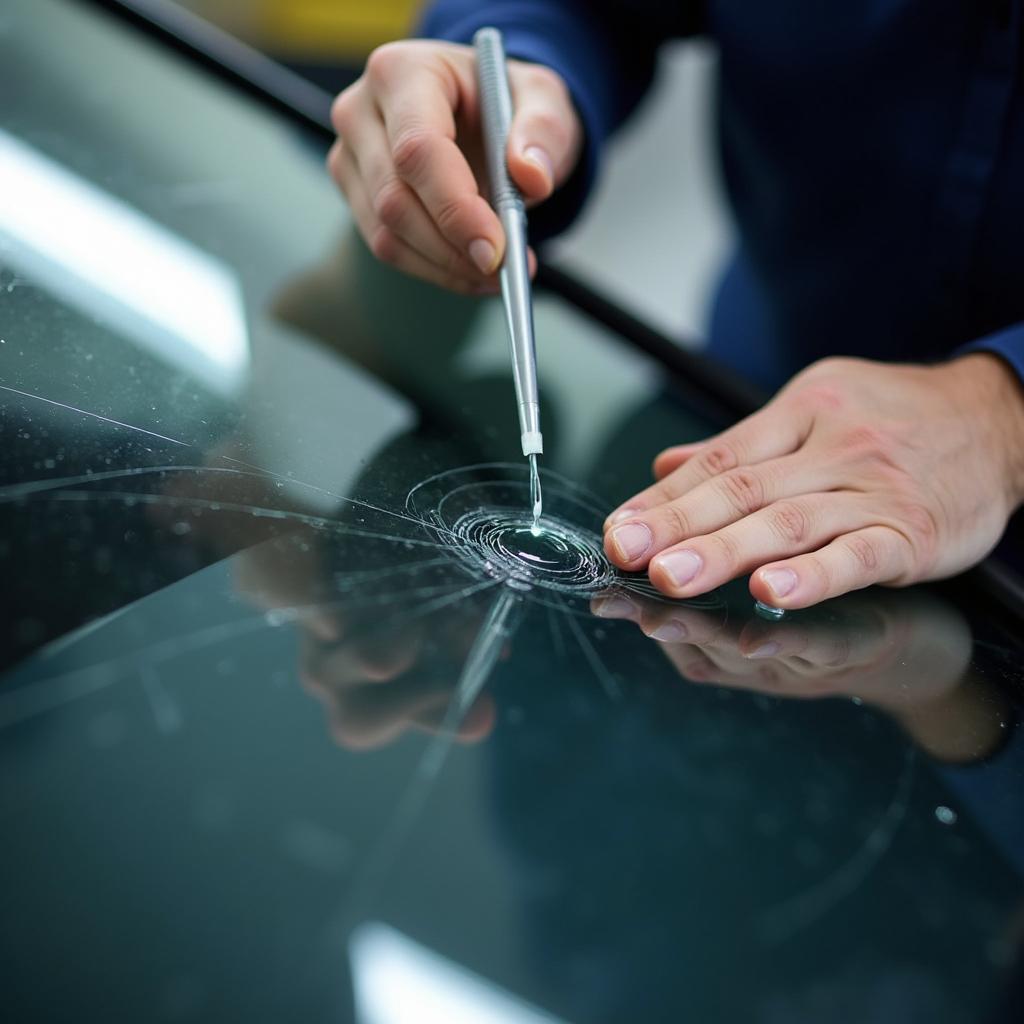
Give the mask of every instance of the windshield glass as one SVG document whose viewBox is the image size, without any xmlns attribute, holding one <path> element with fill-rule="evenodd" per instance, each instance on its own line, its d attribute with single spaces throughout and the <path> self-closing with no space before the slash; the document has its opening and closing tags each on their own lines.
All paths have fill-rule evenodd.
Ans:
<svg viewBox="0 0 1024 1024">
<path fill-rule="evenodd" d="M 666 602 L 645 579 L 613 572 L 600 547 L 603 516 L 648 482 L 653 454 L 723 427 L 652 362 L 550 294 L 535 298 L 544 437 L 542 530 L 533 534 L 501 303 L 451 297 L 380 267 L 365 252 L 323 167 L 323 145 L 86 4 L 9 0 L 0 32 L 0 578 L 3 582 L 0 706 L 6 894 L 0 944 L 17 1019 L 408 1020 L 406 999 L 456 1020 L 997 1021 L 1015 984 L 1024 896 L 1024 750 L 1017 734 L 1022 632 L 960 587 L 865 592 L 774 622 L 757 614 L 742 581 L 697 601 Z"/>
</svg>

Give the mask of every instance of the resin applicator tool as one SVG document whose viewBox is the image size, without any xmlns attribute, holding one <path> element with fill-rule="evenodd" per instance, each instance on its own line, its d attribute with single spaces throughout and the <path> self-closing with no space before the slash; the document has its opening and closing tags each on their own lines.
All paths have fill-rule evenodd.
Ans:
<svg viewBox="0 0 1024 1024">
<path fill-rule="evenodd" d="M 499 274 L 508 327 L 523 454 L 530 460 L 530 490 L 534 531 L 538 530 L 542 503 L 537 457 L 544 452 L 540 425 L 531 286 L 528 272 L 526 211 L 522 196 L 509 177 L 506 160 L 506 150 L 513 111 L 501 32 L 489 26 L 476 32 L 474 42 L 481 109 L 481 122 L 491 193 L 491 202 L 502 224 L 506 239 L 505 252 Z"/>
</svg>

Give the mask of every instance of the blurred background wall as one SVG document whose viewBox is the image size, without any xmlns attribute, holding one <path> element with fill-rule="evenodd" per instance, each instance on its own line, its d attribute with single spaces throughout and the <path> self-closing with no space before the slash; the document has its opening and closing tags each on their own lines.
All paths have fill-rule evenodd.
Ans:
<svg viewBox="0 0 1024 1024">
<path fill-rule="evenodd" d="M 731 227 L 721 196 L 712 140 L 712 94 L 716 55 L 711 45 L 699 42 L 674 42 L 663 47 L 656 84 L 635 117 L 613 140 L 597 190 L 580 221 L 550 248 L 550 259 L 572 270 L 652 324 L 690 344 L 703 335 L 713 286 L 731 243 Z M 378 44 L 410 34 L 417 17 L 419 0 L 176 0 L 183 5 L 335 92 L 358 74 L 368 52 Z"/>
</svg>

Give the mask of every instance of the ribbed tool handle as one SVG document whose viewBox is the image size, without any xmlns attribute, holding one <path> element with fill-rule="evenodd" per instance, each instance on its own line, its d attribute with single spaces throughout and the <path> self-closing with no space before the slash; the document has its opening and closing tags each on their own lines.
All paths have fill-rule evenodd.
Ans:
<svg viewBox="0 0 1024 1024">
<path fill-rule="evenodd" d="M 491 26 L 477 31 L 474 37 L 483 137 L 493 206 L 497 211 L 510 206 L 524 209 L 521 194 L 509 177 L 506 162 L 507 142 L 513 115 L 513 109 L 506 69 L 503 43 L 500 31 Z"/>
</svg>

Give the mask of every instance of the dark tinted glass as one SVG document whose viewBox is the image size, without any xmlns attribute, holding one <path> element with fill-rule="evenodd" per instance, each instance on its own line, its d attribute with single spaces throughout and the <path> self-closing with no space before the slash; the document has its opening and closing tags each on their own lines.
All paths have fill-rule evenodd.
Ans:
<svg viewBox="0 0 1024 1024">
<path fill-rule="evenodd" d="M 776 623 L 755 616 L 742 582 L 699 601 L 676 605 L 609 569 L 597 539 L 605 512 L 647 482 L 653 453 L 720 428 L 629 346 L 549 296 L 537 299 L 545 436 L 545 535 L 531 536 L 501 306 L 449 297 L 379 268 L 362 250 L 314 141 L 88 7 L 45 0 L 11 0 L 0 33 L 0 572 L 4 605 L 0 685 L 4 1018 L 21 1020 L 598 1021 L 1013 1021 L 1024 898 L 1024 752 L 1018 732 L 1020 629 L 967 598 L 962 587 L 862 593 Z"/>
</svg>

